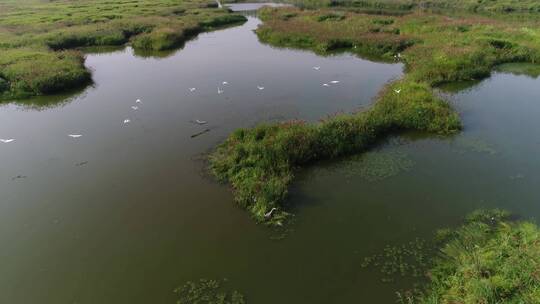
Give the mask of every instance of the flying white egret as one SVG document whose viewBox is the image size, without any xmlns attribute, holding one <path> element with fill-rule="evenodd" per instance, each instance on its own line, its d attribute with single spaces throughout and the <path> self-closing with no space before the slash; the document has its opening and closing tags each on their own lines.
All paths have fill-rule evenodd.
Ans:
<svg viewBox="0 0 540 304">
<path fill-rule="evenodd" d="M 336 84 L 340 82 L 341 81 L 334 80 L 329 83 Z"/>
<path fill-rule="evenodd" d="M 206 124 L 207 122 L 207 121 L 196 119 L 198 120 L 195 120 L 196 123 L 200 125 Z"/>
<path fill-rule="evenodd" d="M 222 94 L 224 91 L 220 88 L 218 86 L 218 92 L 217 90 L 218 94 Z"/>
<path fill-rule="evenodd" d="M 129 120 L 131 119 L 126 119 L 122 122 L 125 124 L 132 122 Z"/>
<path fill-rule="evenodd" d="M 197 89 L 193 87 L 194 88 L 189 88 L 190 93 L 191 92 L 193 92 Z"/>
<path fill-rule="evenodd" d="M 223 81 L 222 84 L 224 85 L 228 85 L 228 82 L 227 81 Z"/>
<path fill-rule="evenodd" d="M 319 71 L 321 67 L 319 66 L 314 66 L 313 69 L 318 71 L 318 69 Z"/>
<path fill-rule="evenodd" d="M 72 138 L 79 138 L 83 135 L 79 134 L 69 134 L 68 136 Z"/>
<path fill-rule="evenodd" d="M 0 142 L 5 143 L 10 143 L 16 140 L 14 139 L 0 139 Z"/>
<path fill-rule="evenodd" d="M 264 214 L 264 217 L 268 219 L 269 218 L 272 216 L 273 212 L 277 210 L 277 208 L 272 208 L 270 211 Z"/>
<path fill-rule="evenodd" d="M 139 109 L 138 106 L 132 106 L 131 108 L 134 110 L 138 110 Z"/>
<path fill-rule="evenodd" d="M 398 95 L 401 91 L 401 89 L 394 89 L 394 90 Z"/>
<path fill-rule="evenodd" d="M 266 88 L 262 86 L 258 86 L 256 87 L 260 90 L 264 90 Z"/>
<path fill-rule="evenodd" d="M 136 103 L 141 103 L 141 101 L 142 100 L 138 99 L 137 98 Z"/>
<path fill-rule="evenodd" d="M 323 85 L 322 83 L 322 86 L 327 87 L 329 87 L 329 84 L 328 83 L 324 83 Z"/>
</svg>

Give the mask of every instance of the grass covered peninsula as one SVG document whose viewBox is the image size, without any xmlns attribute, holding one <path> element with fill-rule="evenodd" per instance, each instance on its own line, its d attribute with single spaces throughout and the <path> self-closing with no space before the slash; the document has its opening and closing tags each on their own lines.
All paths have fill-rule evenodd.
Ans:
<svg viewBox="0 0 540 304">
<path fill-rule="evenodd" d="M 227 10 L 218 8 L 216 2 L 208 0 L 179 1 L 175 0 L 152 1 L 148 0 L 120 0 L 116 1 L 96 0 L 73 0 L 51 1 L 27 0 L 0 0 L 0 100 L 19 98 L 54 93 L 82 85 L 90 81 L 90 73 L 84 66 L 84 55 L 75 48 L 93 46 L 116 46 L 130 43 L 137 50 L 164 50 L 174 48 L 197 33 L 219 27 L 246 21 L 245 17 L 229 13 Z"/>
<path fill-rule="evenodd" d="M 338 115 L 315 124 L 296 121 L 274 124 L 263 124 L 251 129 L 241 129 L 232 134 L 211 156 L 211 166 L 216 176 L 232 185 L 237 202 L 246 209 L 259 221 L 280 225 L 288 215 L 281 205 L 287 194 L 287 190 L 296 169 L 315 161 L 364 151 L 378 140 L 392 133 L 405 130 L 423 131 L 438 134 L 451 134 L 460 130 L 461 124 L 457 114 L 434 90 L 443 83 L 481 79 L 490 75 L 493 68 L 501 64 L 515 62 L 540 63 L 540 19 L 529 16 L 518 17 L 506 15 L 486 16 L 463 11 L 444 14 L 421 10 L 412 10 L 403 14 L 371 14 L 356 11 L 355 6 L 333 6 L 304 10 L 292 7 L 278 8 L 265 8 L 259 13 L 264 22 L 257 31 L 260 40 L 274 46 L 307 49 L 322 54 L 345 51 L 386 60 L 395 60 L 405 63 L 405 77 L 387 85 L 380 93 L 371 109 L 346 115 Z M 273 208 L 279 209 L 271 218 L 263 215 Z"/>
</svg>

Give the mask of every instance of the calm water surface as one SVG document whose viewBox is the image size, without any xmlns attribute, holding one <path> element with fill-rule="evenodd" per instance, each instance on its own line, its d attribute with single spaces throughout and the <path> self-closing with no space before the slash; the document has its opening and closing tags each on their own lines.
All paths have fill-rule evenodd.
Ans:
<svg viewBox="0 0 540 304">
<path fill-rule="evenodd" d="M 86 65 L 93 70 L 94 85 L 78 93 L 2 105 L 0 109 L 0 138 L 16 138 L 14 143 L 0 145 L 0 242 L 0 303 L 175 303 L 173 289 L 188 280 L 203 278 L 227 278 L 232 287 L 243 292 L 251 303 L 394 303 L 396 289 L 411 286 L 407 281 L 384 285 L 376 273 L 359 268 L 364 256 L 379 252 L 385 245 L 405 242 L 418 237 L 428 237 L 434 229 L 456 224 L 465 213 L 478 207 L 505 207 L 529 219 L 539 216 L 540 148 L 540 79 L 499 73 L 469 90 L 448 96 L 465 121 L 465 132 L 453 138 L 444 139 L 408 134 L 382 142 L 375 152 L 400 152 L 414 165 L 408 170 L 376 182 L 357 172 L 361 159 L 327 163 L 300 172 L 288 203 L 297 215 L 294 231 L 283 241 L 271 241 L 272 231 L 254 224 L 247 214 L 234 205 L 229 188 L 218 184 L 205 173 L 204 155 L 236 128 L 252 126 L 259 122 L 299 118 L 314 121 L 336 112 L 353 110 L 369 105 L 384 83 L 402 75 L 401 64 L 375 63 L 349 55 L 321 57 L 308 52 L 273 48 L 259 43 L 253 31 L 261 21 L 252 16 L 245 25 L 200 35 L 179 51 L 147 57 L 136 56 L 130 48 L 113 52 L 88 55 Z M 341 83 L 327 87 L 321 86 L 335 79 Z M 197 119 L 209 122 L 202 126 L 191 122 Z M 70 138 L 67 134 L 82 134 L 78 139 Z M 191 135 L 210 129 L 194 139 Z"/>
</svg>

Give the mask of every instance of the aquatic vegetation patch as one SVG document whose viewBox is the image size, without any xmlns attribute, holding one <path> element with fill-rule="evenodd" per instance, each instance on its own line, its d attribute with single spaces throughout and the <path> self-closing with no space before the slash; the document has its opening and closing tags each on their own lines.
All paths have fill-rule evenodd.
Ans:
<svg viewBox="0 0 540 304">
<path fill-rule="evenodd" d="M 177 304 L 246 304 L 247 302 L 242 294 L 235 290 L 229 290 L 224 287 L 226 280 L 201 279 L 198 281 L 190 281 L 173 291 L 177 297 Z"/>
<path fill-rule="evenodd" d="M 400 277 L 412 277 L 417 278 L 424 277 L 426 272 L 429 268 L 430 264 L 430 257 L 433 252 L 432 247 L 424 240 L 418 238 L 405 244 L 390 246 L 386 246 L 381 253 L 364 258 L 361 264 L 361 268 L 374 268 L 378 270 L 382 276 L 381 281 L 385 283 L 395 282 Z"/>
<path fill-rule="evenodd" d="M 379 181 L 399 174 L 408 171 L 413 167 L 414 163 L 406 153 L 400 151 L 392 150 L 388 151 L 384 150 L 367 151 L 366 153 L 351 157 L 343 161 L 342 168 L 343 166 L 345 172 L 344 174 L 350 177 L 355 176 L 360 176 L 361 178 L 371 182 Z"/>
<path fill-rule="evenodd" d="M 461 153 L 470 151 L 478 153 L 483 153 L 493 155 L 495 155 L 497 152 L 493 145 L 482 139 L 478 138 L 473 138 L 461 136 L 451 142 L 456 146 L 456 150 Z"/>
</svg>

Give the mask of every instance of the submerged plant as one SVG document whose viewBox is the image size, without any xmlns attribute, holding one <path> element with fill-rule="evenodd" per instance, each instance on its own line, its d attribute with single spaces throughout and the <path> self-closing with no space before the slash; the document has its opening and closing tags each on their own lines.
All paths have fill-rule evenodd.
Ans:
<svg viewBox="0 0 540 304">
<path fill-rule="evenodd" d="M 382 276 L 381 281 L 386 283 L 393 282 L 399 277 L 423 277 L 427 272 L 429 265 L 429 261 L 428 257 L 431 253 L 432 247 L 428 245 L 426 241 L 418 238 L 405 244 L 396 246 L 386 246 L 381 253 L 364 258 L 361 267 L 364 268 L 372 267 L 378 270 Z"/>
<path fill-rule="evenodd" d="M 352 157 L 344 161 L 345 173 L 348 176 L 358 176 L 370 182 L 378 181 L 397 175 L 402 172 L 408 171 L 413 167 L 414 163 L 405 152 L 393 150 L 378 150 L 374 151 L 370 151 L 360 155 Z"/>
<path fill-rule="evenodd" d="M 178 296 L 177 304 L 245 304 L 247 303 L 243 295 L 237 291 L 226 290 L 223 286 L 224 279 L 222 281 L 207 279 L 202 279 L 194 282 L 190 281 L 173 291 Z"/>
</svg>

